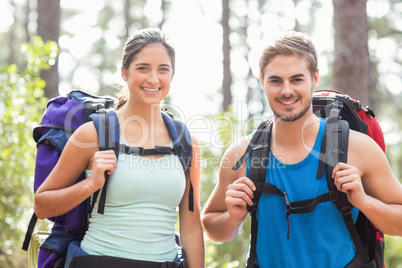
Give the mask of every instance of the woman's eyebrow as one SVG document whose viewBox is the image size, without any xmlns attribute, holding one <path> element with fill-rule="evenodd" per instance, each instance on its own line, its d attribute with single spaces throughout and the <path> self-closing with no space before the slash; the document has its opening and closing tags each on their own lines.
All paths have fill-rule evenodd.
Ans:
<svg viewBox="0 0 402 268">
<path fill-rule="evenodd" d="M 139 65 L 144 66 L 145 65 L 146 66 L 150 66 L 150 64 L 146 63 L 136 63 L 135 66 L 141 66 Z M 160 64 L 159 66 L 167 67 L 171 67 L 171 65 L 169 64 Z"/>
</svg>

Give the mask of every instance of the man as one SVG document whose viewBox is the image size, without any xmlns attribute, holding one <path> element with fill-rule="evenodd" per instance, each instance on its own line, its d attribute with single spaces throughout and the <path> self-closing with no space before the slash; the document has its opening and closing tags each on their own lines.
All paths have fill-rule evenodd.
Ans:
<svg viewBox="0 0 402 268">
<path fill-rule="evenodd" d="M 314 152 L 320 151 L 321 143 L 326 125 L 326 121 L 314 115 L 312 107 L 312 92 L 319 82 L 319 73 L 315 48 L 308 36 L 292 32 L 280 38 L 264 50 L 260 60 L 260 81 L 274 115 L 270 143 L 269 161 L 266 180 L 286 192 L 290 201 L 294 201 L 312 198 L 329 191 L 325 174 L 320 178 L 316 178 L 318 164 L 319 160 Z M 340 212 L 333 202 L 320 203 L 312 213 L 292 215 L 287 219 L 284 199 L 279 196 L 271 194 L 262 194 L 257 211 L 258 227 L 255 266 L 263 267 L 344 267 L 356 260 L 356 249 Z M 347 163 L 340 163 L 334 168 L 332 176 L 338 190 L 347 194 L 348 201 L 355 207 L 352 212 L 355 221 L 359 209 L 378 228 L 386 234 L 402 236 L 402 186 L 392 172 L 384 154 L 378 145 L 367 135 L 350 130 Z M 244 162 L 238 170 L 231 169 L 244 153 L 250 141 L 250 137 L 246 137 L 236 144 L 232 144 L 222 159 L 219 174 L 219 180 L 202 214 L 202 222 L 209 237 L 216 241 L 228 241 L 236 236 L 238 229 L 248 212 L 247 205 L 251 206 L 256 186 L 247 176 L 250 163 Z"/>
</svg>

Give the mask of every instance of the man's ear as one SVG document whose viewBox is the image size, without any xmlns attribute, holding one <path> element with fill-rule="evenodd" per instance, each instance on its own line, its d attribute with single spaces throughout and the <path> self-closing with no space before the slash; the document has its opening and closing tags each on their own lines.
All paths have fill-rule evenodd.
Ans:
<svg viewBox="0 0 402 268">
<path fill-rule="evenodd" d="M 264 88 L 263 85 L 263 78 L 261 74 L 259 74 L 260 83 L 262 88 Z"/>
<path fill-rule="evenodd" d="M 127 81 L 126 70 L 124 67 L 121 67 L 121 76 L 124 81 Z"/>
<path fill-rule="evenodd" d="M 318 68 L 313 77 L 313 89 L 314 89 L 318 86 L 319 82 L 319 70 Z"/>
</svg>

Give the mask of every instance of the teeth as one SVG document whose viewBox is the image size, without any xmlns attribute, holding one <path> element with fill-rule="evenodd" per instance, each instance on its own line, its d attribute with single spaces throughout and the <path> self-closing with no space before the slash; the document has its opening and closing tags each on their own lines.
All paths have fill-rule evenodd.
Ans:
<svg viewBox="0 0 402 268">
<path fill-rule="evenodd" d="M 295 103 L 297 100 L 293 101 L 290 101 L 286 102 L 282 101 L 281 103 L 286 104 L 284 105 L 289 105 Z"/>
<path fill-rule="evenodd" d="M 159 88 L 142 88 L 146 91 L 151 92 L 155 92 L 159 90 Z"/>
</svg>

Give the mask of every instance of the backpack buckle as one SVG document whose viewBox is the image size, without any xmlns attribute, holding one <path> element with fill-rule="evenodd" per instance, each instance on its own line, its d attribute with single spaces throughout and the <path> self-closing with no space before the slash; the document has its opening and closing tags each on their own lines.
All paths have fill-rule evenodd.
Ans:
<svg viewBox="0 0 402 268">
<path fill-rule="evenodd" d="M 289 217 L 292 213 L 292 207 L 289 200 L 288 196 L 286 192 L 283 192 L 283 196 L 285 203 L 286 209 L 287 209 L 286 213 L 287 227 L 287 239 L 289 239 L 290 233 L 290 224 Z"/>
<path fill-rule="evenodd" d="M 291 213 L 292 207 L 289 200 L 288 196 L 286 192 L 283 192 L 283 196 L 285 203 L 285 205 L 287 210 L 286 215 L 289 216 L 292 212 Z"/>
<path fill-rule="evenodd" d="M 248 205 L 247 204 L 247 208 L 248 212 L 252 212 L 257 210 L 258 206 L 258 202 L 253 202 L 253 205 L 252 206 Z"/>
<path fill-rule="evenodd" d="M 338 191 L 336 190 L 332 191 L 330 191 L 329 194 L 329 201 L 334 202 L 336 202 L 338 199 Z"/>
<path fill-rule="evenodd" d="M 342 207 L 341 206 L 340 210 L 342 214 L 342 215 L 347 216 L 345 215 L 350 215 L 353 208 L 353 206 L 349 205 L 347 205 Z"/>
<path fill-rule="evenodd" d="M 129 147 L 128 150 L 128 154 L 142 155 L 144 152 L 144 148 L 140 147 Z"/>
<path fill-rule="evenodd" d="M 333 103 L 333 108 L 340 110 L 343 108 L 343 103 L 339 100 L 335 100 Z"/>
</svg>

